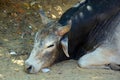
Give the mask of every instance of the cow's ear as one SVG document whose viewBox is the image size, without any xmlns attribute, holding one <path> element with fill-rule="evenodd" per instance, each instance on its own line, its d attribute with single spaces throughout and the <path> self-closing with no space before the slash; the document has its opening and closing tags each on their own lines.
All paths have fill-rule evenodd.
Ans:
<svg viewBox="0 0 120 80">
<path fill-rule="evenodd" d="M 61 42 L 60 40 L 62 47 L 62 48 L 64 52 L 67 57 L 70 57 L 68 53 L 68 37 L 63 37 L 65 38 L 61 39 Z"/>
<path fill-rule="evenodd" d="M 46 16 L 44 11 L 41 9 L 40 10 L 40 14 L 43 25 L 44 24 L 50 23 L 52 20 L 51 20 Z"/>
<path fill-rule="evenodd" d="M 65 34 L 70 31 L 72 22 L 70 21 L 72 20 L 70 20 L 67 25 L 60 27 L 59 27 L 55 33 L 59 36 L 63 36 Z"/>
</svg>

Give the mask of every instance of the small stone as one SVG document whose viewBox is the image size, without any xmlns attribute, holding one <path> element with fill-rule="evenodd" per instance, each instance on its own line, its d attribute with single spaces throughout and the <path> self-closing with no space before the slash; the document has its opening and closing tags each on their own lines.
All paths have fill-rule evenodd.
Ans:
<svg viewBox="0 0 120 80">
<path fill-rule="evenodd" d="M 17 55 L 17 53 L 13 51 L 9 53 L 12 55 Z"/>
<path fill-rule="evenodd" d="M 17 72 L 19 72 L 19 69 L 13 69 Z"/>
<path fill-rule="evenodd" d="M 41 71 L 45 73 L 49 72 L 51 70 L 48 68 L 43 68 Z"/>
<path fill-rule="evenodd" d="M 29 26 L 30 29 L 32 29 L 32 26 Z"/>
</svg>

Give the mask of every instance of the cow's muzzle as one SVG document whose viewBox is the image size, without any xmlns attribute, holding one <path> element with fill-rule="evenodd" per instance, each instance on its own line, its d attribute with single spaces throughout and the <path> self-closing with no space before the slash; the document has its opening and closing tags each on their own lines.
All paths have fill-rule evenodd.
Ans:
<svg viewBox="0 0 120 80">
<path fill-rule="evenodd" d="M 34 66 L 31 65 L 27 63 L 25 63 L 24 69 L 26 73 L 32 73 L 34 70 Z"/>
</svg>

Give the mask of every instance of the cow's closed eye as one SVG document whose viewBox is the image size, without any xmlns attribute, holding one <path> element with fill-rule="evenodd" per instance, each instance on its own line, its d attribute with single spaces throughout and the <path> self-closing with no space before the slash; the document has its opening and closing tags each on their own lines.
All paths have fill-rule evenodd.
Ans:
<svg viewBox="0 0 120 80">
<path fill-rule="evenodd" d="M 47 48 L 50 48 L 54 46 L 54 44 L 50 44 L 52 45 L 48 45 Z"/>
</svg>

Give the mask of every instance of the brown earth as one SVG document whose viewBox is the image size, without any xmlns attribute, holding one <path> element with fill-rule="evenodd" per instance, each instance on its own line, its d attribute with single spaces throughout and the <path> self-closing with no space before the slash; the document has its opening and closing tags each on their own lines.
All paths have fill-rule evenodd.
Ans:
<svg viewBox="0 0 120 80">
<path fill-rule="evenodd" d="M 76 0 L 34 0 L 36 1 L 30 0 L 0 0 L 0 80 L 119 80 L 120 78 L 120 72 L 118 71 L 107 70 L 101 69 L 83 69 L 78 67 L 77 62 L 78 61 L 71 60 L 62 62 L 54 65 L 50 67 L 51 71 L 47 73 L 40 72 L 36 74 L 26 74 L 24 71 L 24 61 L 27 57 L 31 50 L 32 49 L 34 36 L 36 31 L 42 27 L 41 18 L 40 20 L 39 12 L 39 8 L 43 8 L 45 11 L 48 17 L 54 19 L 58 19 L 62 14 L 62 13 L 75 3 L 78 1 Z M 16 55 L 10 55 L 10 51 L 11 53 L 12 51 L 16 52 Z"/>
</svg>

